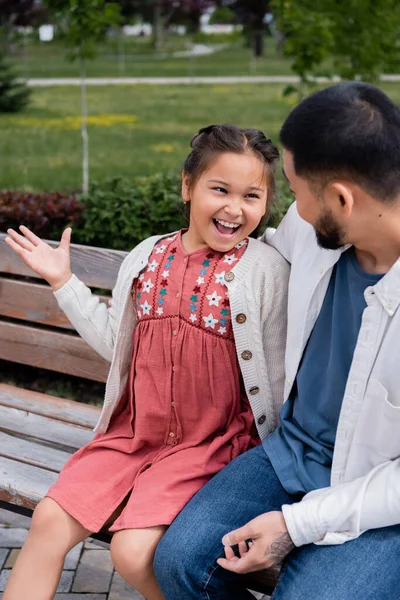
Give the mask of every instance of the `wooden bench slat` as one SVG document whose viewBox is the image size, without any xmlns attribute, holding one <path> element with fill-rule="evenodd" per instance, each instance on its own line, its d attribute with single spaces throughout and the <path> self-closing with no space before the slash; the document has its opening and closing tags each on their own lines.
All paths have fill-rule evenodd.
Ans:
<svg viewBox="0 0 400 600">
<path fill-rule="evenodd" d="M 114 287 L 118 270 L 121 263 L 127 253 L 121 251 L 71 244 L 71 263 L 72 271 L 88 286 L 106 290 L 110 290 Z M 0 233 L 0 272 L 26 276 L 42 279 L 25 265 L 18 255 L 5 243 L 6 234 Z M 53 247 L 58 247 L 58 242 L 47 241 Z"/>
<path fill-rule="evenodd" d="M 100 408 L 77 402 L 23 389 L 5 384 L 0 384 L 0 405 L 18 409 L 59 420 L 65 422 L 82 426 L 92 430 L 95 426 L 100 415 Z"/>
<path fill-rule="evenodd" d="M 58 474 L 53 472 L 14 461 L 8 458 L 0 457 L 0 500 L 33 509 L 45 495 L 52 484 L 56 481 Z"/>
<path fill-rule="evenodd" d="M 102 358 L 82 339 L 73 335 L 25 326 L 18 324 L 0 321 L 0 358 L 6 360 L 74 375 L 102 382 L 106 381 L 110 364 Z"/>
<path fill-rule="evenodd" d="M 54 296 L 52 289 L 47 285 L 9 279 L 4 277 L 0 277 L 0 315 L 15 319 L 23 320 L 66 329 L 74 330 L 74 328 L 64 313 L 60 308 Z M 102 296 L 98 296 L 102 302 L 107 302 L 108 298 Z"/>
<path fill-rule="evenodd" d="M 29 437 L 73 449 L 77 449 L 84 445 L 93 439 L 93 433 L 87 429 L 55 420 L 50 418 L 9 407 L 0 406 L 0 430 L 10 433 L 14 433 Z"/>
<path fill-rule="evenodd" d="M 13 436 L 0 431 L 0 456 L 14 460 L 18 462 L 34 466 L 57 473 L 61 470 L 71 455 L 70 453 L 54 448 L 49 447 L 30 441 Z"/>
</svg>

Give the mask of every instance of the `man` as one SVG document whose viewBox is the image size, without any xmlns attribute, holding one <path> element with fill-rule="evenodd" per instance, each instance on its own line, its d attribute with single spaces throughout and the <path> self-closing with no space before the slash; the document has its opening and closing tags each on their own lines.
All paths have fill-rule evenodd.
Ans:
<svg viewBox="0 0 400 600">
<path fill-rule="evenodd" d="M 197 494 L 175 521 L 159 545 L 154 566 L 166 600 L 247 600 L 253 596 L 240 585 L 240 575 L 285 561 L 273 600 L 394 600 L 400 598 L 400 144 L 400 111 L 383 92 L 367 84 L 353 82 L 336 85 L 314 94 L 297 106 L 286 120 L 279 136 L 284 147 L 284 171 L 296 200 L 275 234 L 269 231 L 264 236 L 291 264 L 285 398 L 278 428 L 263 440 L 263 444 L 236 459 Z"/>
</svg>

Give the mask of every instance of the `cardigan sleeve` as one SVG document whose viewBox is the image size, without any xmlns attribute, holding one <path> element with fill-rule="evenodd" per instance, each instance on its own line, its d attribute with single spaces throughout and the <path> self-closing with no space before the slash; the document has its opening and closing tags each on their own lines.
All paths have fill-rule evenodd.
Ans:
<svg viewBox="0 0 400 600">
<path fill-rule="evenodd" d="M 97 352 L 105 359 L 111 362 L 115 345 L 118 326 L 123 308 L 124 292 L 126 288 L 127 268 L 135 262 L 139 254 L 139 246 L 126 256 L 119 270 L 116 284 L 112 292 L 112 306 L 108 307 L 104 302 L 100 302 L 99 298 L 81 281 L 74 274 L 65 285 L 54 293 L 59 305 L 82 338 Z"/>
</svg>

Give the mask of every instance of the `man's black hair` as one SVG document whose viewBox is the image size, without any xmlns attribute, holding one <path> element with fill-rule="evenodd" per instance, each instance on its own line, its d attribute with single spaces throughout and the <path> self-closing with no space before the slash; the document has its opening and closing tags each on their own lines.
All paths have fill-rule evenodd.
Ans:
<svg viewBox="0 0 400 600">
<path fill-rule="evenodd" d="M 284 123 L 280 133 L 280 140 L 284 147 L 293 154 L 295 171 L 298 176 L 324 183 L 333 178 L 347 178 L 355 182 L 377 199 L 384 201 L 391 201 L 400 196 L 400 111 L 397 105 L 388 98 L 385 93 L 373 86 L 362 82 L 344 82 L 316 92 L 301 102 L 289 115 Z"/>
</svg>

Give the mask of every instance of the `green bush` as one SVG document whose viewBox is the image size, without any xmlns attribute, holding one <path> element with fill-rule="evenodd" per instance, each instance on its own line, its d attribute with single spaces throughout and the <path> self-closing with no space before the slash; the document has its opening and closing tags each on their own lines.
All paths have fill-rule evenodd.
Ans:
<svg viewBox="0 0 400 600">
<path fill-rule="evenodd" d="M 287 181 L 282 179 L 277 181 L 277 197 L 272 209 L 270 218 L 267 226 L 273 227 L 277 227 L 285 215 L 288 209 L 294 200 L 293 196 L 290 191 Z"/>
<path fill-rule="evenodd" d="M 216 8 L 212 14 L 210 20 L 210 25 L 217 24 L 230 24 L 234 22 L 234 15 L 231 9 L 227 6 L 222 6 Z"/>
<path fill-rule="evenodd" d="M 152 235 L 167 233 L 181 228 L 184 222 L 182 208 L 183 204 L 180 191 L 180 176 L 176 173 L 154 174 L 150 177 L 131 180 L 120 177 L 112 178 L 100 183 L 92 183 L 88 194 L 80 198 L 84 208 L 84 225 L 76 231 L 73 238 L 75 242 L 117 249 L 129 250 L 144 239 Z"/>
</svg>

